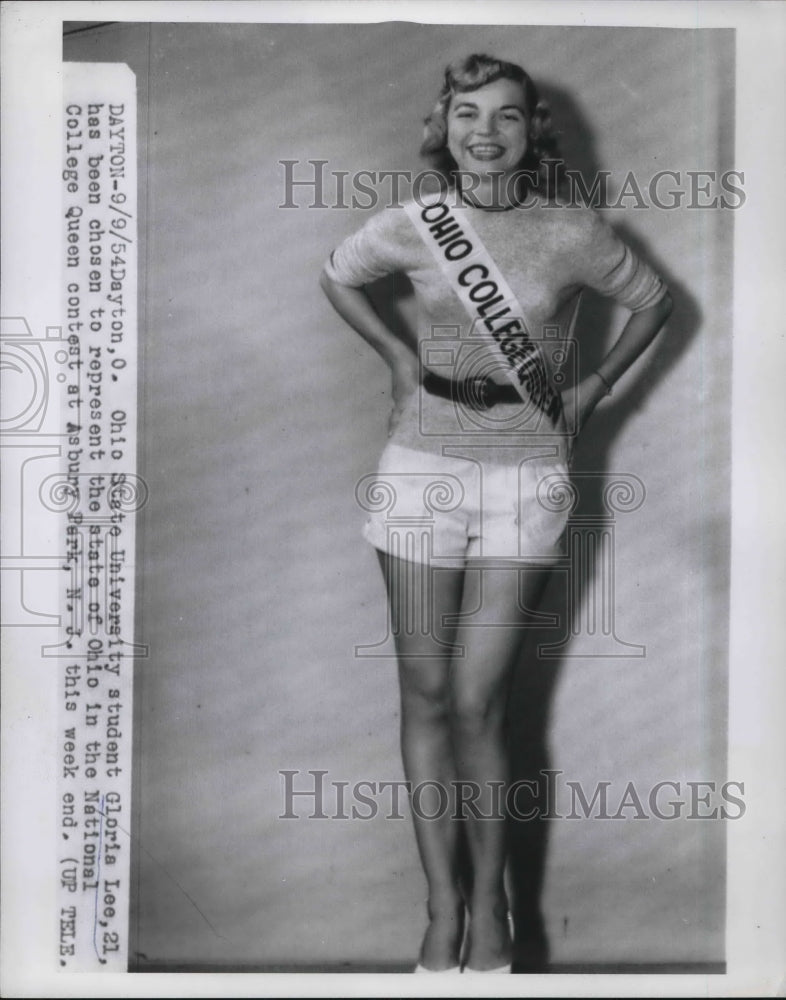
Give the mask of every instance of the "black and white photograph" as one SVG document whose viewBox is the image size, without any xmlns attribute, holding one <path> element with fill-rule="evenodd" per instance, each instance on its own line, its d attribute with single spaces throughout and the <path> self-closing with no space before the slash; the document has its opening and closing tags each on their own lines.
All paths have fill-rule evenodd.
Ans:
<svg viewBox="0 0 786 1000">
<path fill-rule="evenodd" d="M 5 904 L 28 914 L 4 929 L 8 995 L 71 995 L 69 983 L 90 983 L 88 995 L 237 995 L 563 995 L 731 995 L 741 989 L 782 996 L 783 873 L 782 598 L 781 335 L 775 288 L 783 263 L 783 59 L 766 94 L 755 45 L 785 33 L 783 10 L 772 4 L 456 4 L 114 4 L 43 4 L 59 82 L 36 143 L 50 154 L 43 291 L 33 309 L 32 250 L 13 255 L 3 305 L 5 511 L 37 509 L 4 528 L 5 838 Z M 43 747 L 25 766 L 52 764 L 34 804 L 43 871 L 22 880 L 20 811 L 32 789 L 16 741 L 35 729 Z M 31 229 L 44 214 L 16 165 L 4 171 L 4 203 L 29 199 Z M 4 4 L 8 33 L 32 17 L 31 4 Z M 5 99 L 15 114 L 25 103 L 13 76 Z M 11 204 L 6 227 L 19 239 L 22 213 Z M 38 688 L 46 704 L 37 717 L 25 700 Z M 39 659 L 37 681 L 18 667 Z"/>
</svg>

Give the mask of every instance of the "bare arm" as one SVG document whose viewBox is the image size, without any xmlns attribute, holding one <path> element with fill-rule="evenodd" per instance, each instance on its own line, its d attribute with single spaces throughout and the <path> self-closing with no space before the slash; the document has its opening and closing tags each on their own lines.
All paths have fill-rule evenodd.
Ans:
<svg viewBox="0 0 786 1000">
<path fill-rule="evenodd" d="M 391 421 L 391 431 L 400 416 L 406 401 L 417 388 L 419 380 L 419 369 L 418 360 L 412 349 L 387 327 L 376 312 L 364 289 L 342 285 L 334 281 L 323 271 L 320 280 L 320 285 L 336 312 L 375 349 L 391 368 L 394 405 Z"/>
<path fill-rule="evenodd" d="M 573 397 L 577 408 L 578 428 L 582 427 L 600 401 L 616 381 L 634 362 L 654 339 L 671 313 L 673 306 L 671 298 L 668 294 L 651 307 L 631 315 L 617 341 L 596 369 L 578 383 L 577 392 L 567 394 Z"/>
</svg>

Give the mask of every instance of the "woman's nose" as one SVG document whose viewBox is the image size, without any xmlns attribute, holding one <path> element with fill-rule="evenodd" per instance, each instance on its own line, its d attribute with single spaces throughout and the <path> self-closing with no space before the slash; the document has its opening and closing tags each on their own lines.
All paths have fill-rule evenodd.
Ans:
<svg viewBox="0 0 786 1000">
<path fill-rule="evenodd" d="M 496 118 L 492 113 L 484 116 L 480 115 L 477 121 L 476 130 L 483 135 L 491 135 L 495 133 L 496 129 Z"/>
</svg>

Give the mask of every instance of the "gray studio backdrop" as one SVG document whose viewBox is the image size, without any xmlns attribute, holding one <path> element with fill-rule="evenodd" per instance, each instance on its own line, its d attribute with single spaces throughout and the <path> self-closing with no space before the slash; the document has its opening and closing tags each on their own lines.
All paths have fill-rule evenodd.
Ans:
<svg viewBox="0 0 786 1000">
<path fill-rule="evenodd" d="M 354 647 L 386 639 L 385 595 L 374 552 L 358 536 L 363 516 L 353 491 L 384 445 L 390 403 L 388 374 L 382 362 L 331 313 L 316 284 L 330 248 L 368 217 L 362 209 L 307 210 L 308 192 L 298 193 L 299 208 L 285 210 L 282 160 L 327 159 L 329 170 L 416 169 L 422 119 L 434 100 L 445 62 L 474 50 L 524 63 L 550 99 L 568 162 L 588 172 L 608 168 L 617 191 L 629 170 L 646 181 L 660 168 L 683 172 L 732 168 L 734 71 L 732 32 L 638 29 L 477 26 L 126 24 L 66 28 L 65 59 L 128 62 L 138 78 L 141 230 L 140 470 L 151 492 L 140 522 L 138 639 L 151 647 L 137 674 L 135 853 L 132 948 L 134 968 L 406 967 L 415 957 L 425 919 L 425 892 L 409 820 L 283 820 L 282 770 L 325 771 L 328 781 L 399 780 L 397 682 L 392 659 L 356 656 Z M 582 626 L 557 660 L 521 660 L 513 734 L 530 758 L 591 790 L 606 780 L 614 810 L 630 781 L 643 798 L 660 780 L 682 783 L 659 798 L 687 798 L 687 781 L 726 781 L 726 730 L 732 211 L 683 209 L 607 213 L 623 234 L 657 266 L 670 285 L 677 309 L 658 345 L 597 413 L 577 455 L 577 470 L 636 475 L 647 491 L 640 507 L 614 514 L 614 653 L 643 646 L 646 656 L 598 655 L 598 636 Z M 549 820 L 532 834 L 533 883 L 556 967 L 716 963 L 723 960 L 725 841 L 720 821 L 638 819 L 632 806 L 621 820 Z M 590 296 L 581 314 L 582 364 L 591 364 L 623 317 Z M 564 620 L 565 577 L 556 574 L 548 599 Z M 524 838 L 518 869 L 525 871 L 529 849 Z"/>
</svg>

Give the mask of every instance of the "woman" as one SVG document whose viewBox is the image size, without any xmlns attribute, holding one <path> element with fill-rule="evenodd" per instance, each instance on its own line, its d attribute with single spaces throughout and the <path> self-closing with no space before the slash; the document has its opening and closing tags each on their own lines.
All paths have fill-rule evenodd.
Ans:
<svg viewBox="0 0 786 1000">
<path fill-rule="evenodd" d="M 600 400 L 654 338 L 672 309 L 664 284 L 591 209 L 565 206 L 553 193 L 549 167 L 557 156 L 548 111 L 530 78 L 519 66 L 476 54 L 448 68 L 436 108 L 427 120 L 423 151 L 448 179 L 441 197 L 381 211 L 334 251 L 322 275 L 322 286 L 335 309 L 387 362 L 392 372 L 393 407 L 389 440 L 380 462 L 376 483 L 390 487 L 386 510 L 370 512 L 364 535 L 377 547 L 386 582 L 399 662 L 402 755 L 408 782 L 426 790 L 412 816 L 428 887 L 428 922 L 416 971 L 510 972 L 512 946 L 505 889 L 505 710 L 510 675 L 529 614 L 539 602 L 567 517 L 543 503 L 549 487 L 566 481 L 574 434 L 581 430 Z M 632 312 L 619 338 L 597 369 L 568 390 L 560 391 L 566 339 L 581 289 L 587 285 L 621 302 Z M 419 356 L 383 323 L 362 287 L 393 271 L 410 277 L 420 306 Z M 466 847 L 471 875 L 463 879 L 461 857 Z"/>
</svg>

